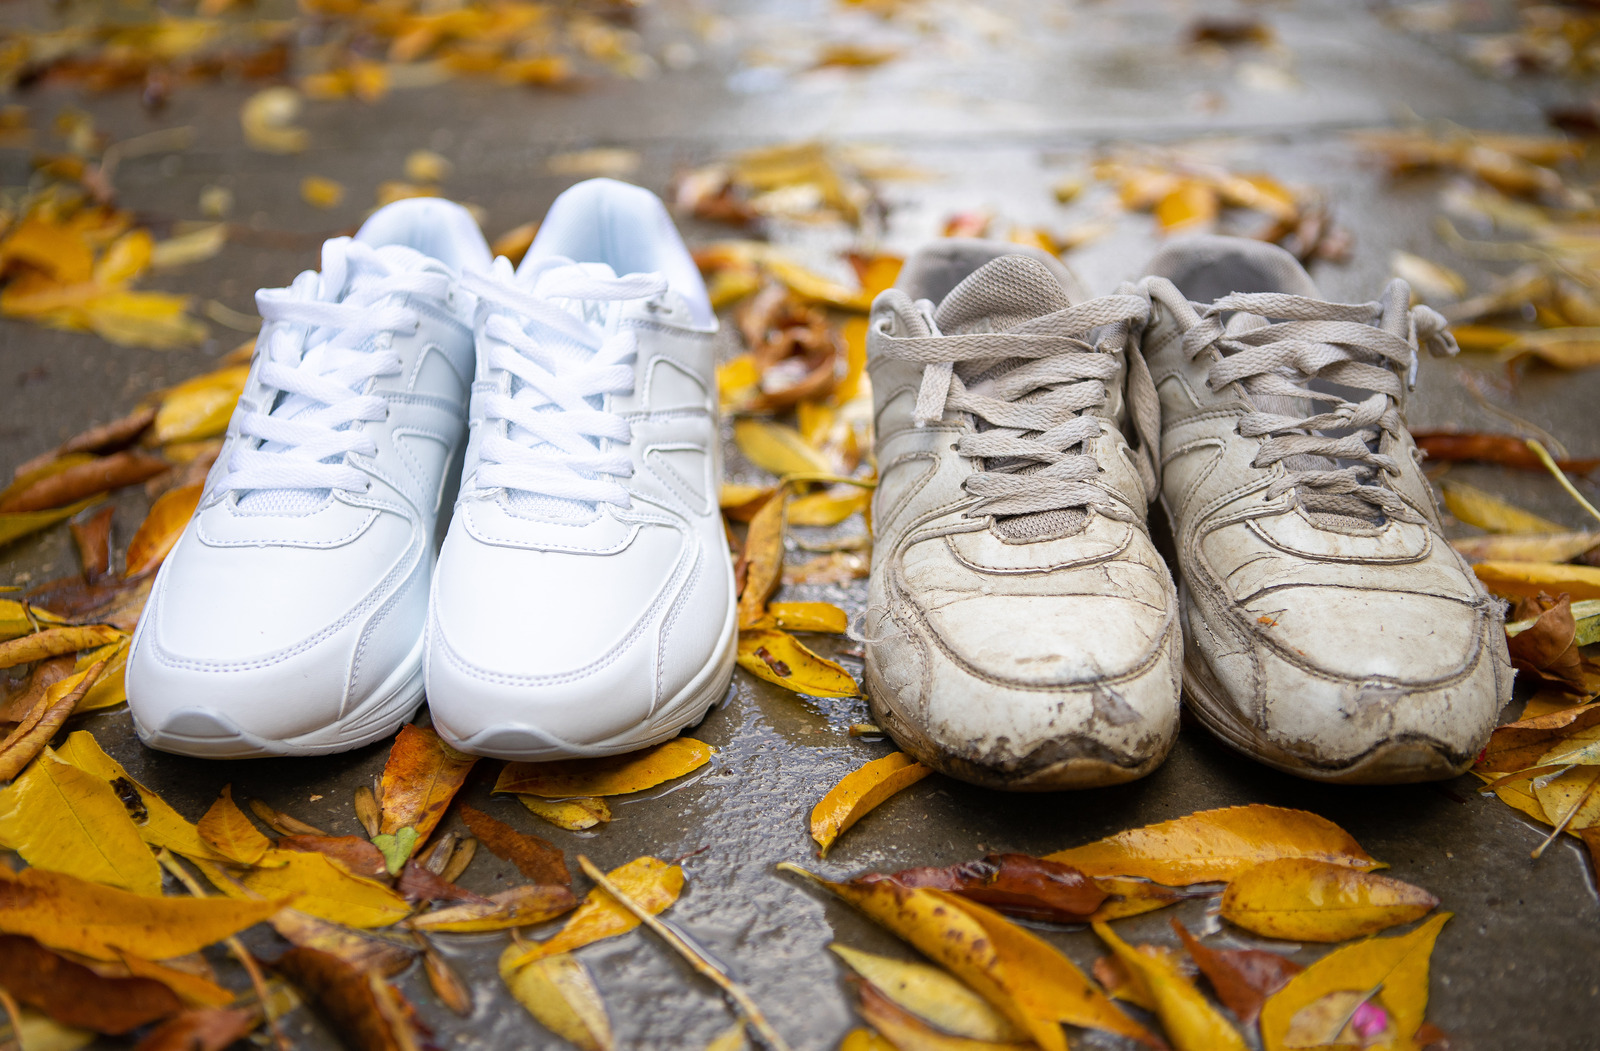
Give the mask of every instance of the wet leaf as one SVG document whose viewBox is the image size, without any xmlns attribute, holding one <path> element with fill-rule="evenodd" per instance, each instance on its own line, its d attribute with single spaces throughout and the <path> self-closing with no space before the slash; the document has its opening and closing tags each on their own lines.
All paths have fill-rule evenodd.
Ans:
<svg viewBox="0 0 1600 1051">
<path fill-rule="evenodd" d="M 609 822 L 612 818 L 611 810 L 604 800 L 597 797 L 582 797 L 565 800 L 548 800 L 532 795 L 518 795 L 518 800 L 533 814 L 561 828 L 574 831 L 591 828 L 598 824 Z"/>
<path fill-rule="evenodd" d="M 1444 503 L 1449 512 L 1462 522 L 1492 533 L 1526 534 L 1531 533 L 1557 533 L 1565 531 L 1561 525 L 1516 507 L 1484 491 L 1463 483 L 1451 481 L 1441 485 Z"/>
<path fill-rule="evenodd" d="M 346 192 L 343 184 L 335 180 L 321 176 L 309 175 L 302 179 L 300 185 L 300 197 L 306 203 L 321 210 L 335 208 L 343 202 Z"/>
<path fill-rule="evenodd" d="M 864 765 L 848 774 L 815 805 L 810 816 L 810 832 L 824 856 L 836 839 L 869 812 L 892 796 L 934 772 L 903 753 L 895 752 Z"/>
<path fill-rule="evenodd" d="M 1451 545 L 1466 558 L 1475 561 L 1534 562 L 1560 563 L 1572 560 L 1600 546 L 1600 532 L 1568 532 L 1551 534 L 1510 534 L 1477 536 L 1450 540 Z"/>
<path fill-rule="evenodd" d="M 412 910 L 407 902 L 383 884 L 356 876 L 324 854 L 273 849 L 262 858 L 259 867 L 240 877 L 239 883 L 248 891 L 264 897 L 292 897 L 295 908 L 331 922 L 362 929 L 388 926 L 406 917 Z M 217 889 L 236 897 L 240 893 L 231 882 L 225 881 Z"/>
<path fill-rule="evenodd" d="M 147 895 L 159 894 L 161 882 L 160 868 L 111 785 L 59 759 L 52 750 L 45 748 L 27 770 L 0 794 L 0 841 L 34 867 Z"/>
<path fill-rule="evenodd" d="M 1004 1043 L 947 1034 L 930 1026 L 868 983 L 858 983 L 859 1009 L 861 1016 L 898 1051 L 1026 1051 L 1037 1046 L 1030 1042 L 1010 1042 Z"/>
<path fill-rule="evenodd" d="M 23 717 L 16 727 L 0 744 L 0 782 L 16 778 L 41 751 L 75 710 L 106 665 L 103 660 L 46 688 L 32 710 Z"/>
<path fill-rule="evenodd" d="M 152 572 L 157 569 L 175 544 L 198 506 L 204 487 L 202 482 L 170 490 L 159 497 L 152 505 L 151 510 L 130 541 L 127 548 L 125 578 L 136 578 Z"/>
<path fill-rule="evenodd" d="M 1473 571 L 1492 593 L 1505 597 L 1534 597 L 1541 593 L 1557 594 L 1566 593 L 1574 601 L 1600 599 L 1600 568 L 1586 566 L 1529 562 L 1502 562 L 1486 561 L 1473 564 Z"/>
<path fill-rule="evenodd" d="M 824 455 L 808 445 L 797 431 L 788 426 L 757 419 L 742 419 L 735 422 L 734 437 L 736 444 L 750 462 L 762 469 L 780 477 L 792 475 L 833 474 L 833 466 Z"/>
<path fill-rule="evenodd" d="M 1025 1039 L 1025 1034 L 980 996 L 944 971 L 932 966 L 875 955 L 835 943 L 829 946 L 849 967 L 894 1003 L 939 1029 L 969 1039 L 999 1042 L 1016 1042 Z"/>
<path fill-rule="evenodd" d="M 27 935 L 54 949 L 73 952 L 99 960 L 117 960 L 123 952 L 151 959 L 169 959 L 195 952 L 267 918 L 285 906 L 288 901 L 237 901 L 215 898 L 168 898 L 143 896 L 92 883 L 64 873 L 29 867 L 15 874 L 0 865 L 0 932 Z"/>
<path fill-rule="evenodd" d="M 0 643 L 0 669 L 105 645 L 123 639 L 123 632 L 100 624 L 83 626 L 55 627 Z"/>
<path fill-rule="evenodd" d="M 1332 992 L 1378 989 L 1378 997 L 1392 1016 L 1397 1041 L 1402 1046 L 1411 1041 L 1422 1024 L 1427 1003 L 1429 960 L 1437 935 L 1451 914 L 1443 912 L 1407 934 L 1391 938 L 1374 937 L 1332 951 L 1291 980 L 1287 986 L 1267 1000 L 1261 1012 L 1261 1032 L 1264 1051 L 1278 1051 L 1289 1046 L 1285 1039 L 1295 1013 Z"/>
<path fill-rule="evenodd" d="M 1094 921 L 1107 922 L 1158 910 L 1194 895 L 1181 890 L 1144 880 L 1112 877 L 1099 877 L 1094 879 L 1095 885 L 1108 894 L 1107 900 L 1088 918 Z"/>
<path fill-rule="evenodd" d="M 817 654 L 787 632 L 752 628 L 741 631 L 738 642 L 738 665 L 759 678 L 804 695 L 828 698 L 844 698 L 860 696 L 860 689 L 854 678 L 840 665 Z"/>
<path fill-rule="evenodd" d="M 705 765 L 716 751 L 712 746 L 691 738 L 680 737 L 640 751 L 612 757 L 574 759 L 534 763 L 507 763 L 494 786 L 494 791 L 556 799 L 611 796 L 635 793 L 683 776 Z"/>
<path fill-rule="evenodd" d="M 639 920 L 608 894 L 597 888 L 589 893 L 582 904 L 562 929 L 549 939 L 527 946 L 519 957 L 508 958 L 515 965 L 568 952 L 600 940 L 629 932 L 639 925 Z M 676 901 L 684 886 L 684 874 L 679 866 L 645 855 L 606 874 L 619 889 L 651 915 L 659 914 Z"/>
<path fill-rule="evenodd" d="M 492 904 L 490 899 L 459 887 L 412 859 L 408 861 L 395 885 L 395 889 L 410 902 L 437 901 L 452 901 L 482 904 Z"/>
<path fill-rule="evenodd" d="M 1081 923 L 1093 916 L 1109 896 L 1107 891 L 1073 867 L 1020 854 L 992 854 L 983 859 L 941 868 L 914 868 L 893 873 L 891 877 L 906 886 L 936 888 L 965 896 L 1010 916 L 1065 923 Z"/>
<path fill-rule="evenodd" d="M 757 510 L 750 520 L 741 561 L 745 569 L 743 586 L 739 596 L 738 621 L 740 628 L 751 627 L 760 622 L 765 615 L 767 601 L 777 589 L 781 581 L 784 549 L 786 491 L 781 490 Z"/>
<path fill-rule="evenodd" d="M 411 926 L 422 931 L 464 933 L 501 930 L 541 923 L 574 909 L 578 905 L 569 888 L 560 884 L 524 885 L 491 895 L 486 903 L 468 903 L 441 908 L 420 914 L 411 921 Z"/>
<path fill-rule="evenodd" d="M 536 883 L 570 885 L 571 877 L 563 852 L 542 838 L 518 832 L 510 826 L 471 806 L 462 803 L 459 809 L 463 819 L 474 836 L 491 852 L 513 863 L 524 876 Z"/>
<path fill-rule="evenodd" d="M 170 465 L 165 461 L 136 451 L 124 451 L 76 463 L 22 487 L 9 489 L 0 502 L 0 512 L 38 512 L 61 508 L 114 489 L 143 482 L 167 470 Z"/>
<path fill-rule="evenodd" d="M 303 152 L 309 144 L 309 132 L 293 124 L 301 109 L 301 95 L 292 88 L 280 86 L 262 90 L 248 98 L 241 109 L 240 121 L 247 143 L 253 148 L 264 152 L 286 154 Z"/>
<path fill-rule="evenodd" d="M 1178 1051 L 1245 1051 L 1247 1045 L 1238 1032 L 1212 1007 L 1189 980 L 1164 953 L 1136 950 L 1121 939 L 1105 923 L 1095 923 L 1094 932 L 1108 945 L 1130 975 L 1147 992 L 1167 1036 Z"/>
<path fill-rule="evenodd" d="M 567 952 L 522 963 L 520 947 L 511 944 L 502 954 L 499 966 L 501 977 L 518 1001 L 543 1025 L 553 1033 L 584 1051 L 609 1051 L 613 1046 L 610 1024 L 599 992 L 584 965 Z"/>
<path fill-rule="evenodd" d="M 158 795 L 131 778 L 125 769 L 102 750 L 93 735 L 87 731 L 76 731 L 68 736 L 58 753 L 58 757 L 88 774 L 108 782 L 131 817 L 142 839 L 152 847 L 168 849 L 182 856 L 204 860 L 222 860 L 201 839 L 196 825 L 188 821 Z"/>
<path fill-rule="evenodd" d="M 383 880 L 389 876 L 387 861 L 381 851 L 371 841 L 355 836 L 325 836 L 294 835 L 280 837 L 276 844 L 278 849 L 321 853 L 334 860 L 356 875 L 370 879 Z"/>
<path fill-rule="evenodd" d="M 1233 924 L 1264 936 L 1294 941 L 1331 942 L 1348 940 L 1418 919 L 1438 905 L 1438 899 L 1423 889 L 1392 878 L 1307 858 L 1288 858 L 1265 862 L 1232 878 L 1221 899 L 1221 916 Z"/>
<path fill-rule="evenodd" d="M 848 629 L 848 614 L 838 606 L 822 602 L 783 602 L 768 604 L 767 611 L 779 628 L 788 631 L 802 631 L 837 634 L 844 634 Z"/>
<path fill-rule="evenodd" d="M 120 1034 L 178 1012 L 184 1006 L 178 997 L 162 983 L 142 977 L 105 977 L 86 966 L 64 958 L 30 938 L 17 935 L 0 935 L 0 986 L 22 1002 L 36 1007 L 60 1023 L 108 1034 Z"/>
<path fill-rule="evenodd" d="M 231 863 L 247 866 L 258 864 L 272 847 L 271 841 L 255 827 L 232 800 L 231 785 L 224 787 L 219 797 L 198 822 L 197 829 L 202 841 L 216 853 Z"/>
<path fill-rule="evenodd" d="M 1291 1019 L 1283 1040 L 1286 1048 L 1316 1048 L 1328 1046 L 1364 1046 L 1368 1036 L 1375 1037 L 1374 1043 L 1391 1044 L 1387 1013 L 1373 1001 L 1375 990 L 1341 990 L 1329 993 L 1298 1011 Z"/>
<path fill-rule="evenodd" d="M 1564 594 L 1558 601 L 1543 595 L 1518 601 L 1515 611 L 1517 621 L 1533 620 L 1531 624 L 1513 634 L 1508 628 L 1508 647 L 1513 666 L 1529 678 L 1580 694 L 1589 694 L 1591 685 L 1600 690 L 1600 668 L 1585 658 L 1579 648 L 1576 623 L 1569 598 Z"/>
<path fill-rule="evenodd" d="M 409 1020 L 411 1009 L 399 992 L 381 978 L 359 970 L 337 957 L 319 950 L 296 946 L 275 960 L 273 968 L 292 982 L 326 1018 L 335 1032 L 358 1051 L 414 1051 L 419 1045 L 418 1036 Z"/>
<path fill-rule="evenodd" d="M 1071 864 L 1091 876 L 1138 876 L 1172 886 L 1231 879 L 1256 864 L 1281 857 L 1305 857 L 1368 871 L 1380 867 L 1345 831 L 1330 821 L 1308 812 L 1258 804 L 1195 812 L 1182 818 L 1130 830 L 1087 845 L 1046 855 L 1046 859 Z"/>
<path fill-rule="evenodd" d="M 1305 968 L 1286 957 L 1262 950 L 1236 949 L 1214 949 L 1203 945 L 1175 917 L 1171 922 L 1191 957 L 1211 984 L 1220 1001 L 1246 1026 L 1254 1024 L 1265 1001 Z"/>
<path fill-rule="evenodd" d="M 315 949 L 332 954 L 358 969 L 385 977 L 391 977 L 406 969 L 417 955 L 418 950 L 380 935 L 356 930 L 315 917 L 294 908 L 284 908 L 268 920 L 280 936 L 294 945 Z"/>
<path fill-rule="evenodd" d="M 223 1051 L 253 1031 L 261 1022 L 261 1014 L 258 1008 L 219 1007 L 187 1009 L 154 1029 L 141 1040 L 135 1051 Z"/>
<path fill-rule="evenodd" d="M 174 387 L 163 396 L 152 427 L 152 435 L 161 445 L 220 437 L 225 432 L 249 374 L 249 365 L 233 365 L 195 377 Z"/>
<path fill-rule="evenodd" d="M 76 660 L 70 655 L 62 655 L 39 662 L 34 665 L 24 686 L 6 696 L 0 703 L 0 723 L 19 723 L 32 712 L 45 696 L 46 691 L 57 683 L 74 674 Z"/>
<path fill-rule="evenodd" d="M 70 505 L 45 511 L 10 513 L 0 513 L 0 546 L 43 529 L 69 518 L 88 507 L 96 499 L 92 497 Z"/>
<path fill-rule="evenodd" d="M 858 1027 L 849 1031 L 841 1041 L 838 1051 L 901 1051 L 878 1033 L 870 1029 Z"/>
<path fill-rule="evenodd" d="M 426 840 L 472 769 L 477 758 L 459 752 L 447 745 L 434 731 L 409 724 L 400 729 L 383 771 L 379 798 L 381 814 L 380 834 L 396 834 L 405 828 L 412 828 L 418 841 Z M 391 861 L 391 872 L 398 872 L 399 866 Z"/>
<path fill-rule="evenodd" d="M 1570 737 L 1600 726 L 1600 703 L 1577 706 L 1515 721 L 1496 728 L 1473 770 L 1480 774 L 1509 774 L 1538 765 L 1543 757 Z"/>
<path fill-rule="evenodd" d="M 424 967 L 430 987 L 445 1006 L 459 1016 L 466 1017 L 472 1013 L 472 995 L 445 958 L 423 938 Z"/>
<path fill-rule="evenodd" d="M 1414 431 L 1412 435 L 1415 443 L 1430 459 L 1449 462 L 1472 461 L 1494 463 L 1530 471 L 1543 471 L 1544 467 L 1520 436 L 1509 434 L 1469 433 L 1449 431 Z M 1600 458 L 1576 460 L 1557 460 L 1561 469 L 1585 475 L 1600 466 Z"/>
<path fill-rule="evenodd" d="M 906 887 L 882 875 L 839 884 L 823 880 L 794 865 L 783 863 L 778 867 L 824 886 L 949 970 L 1024 1030 L 1045 1051 L 1067 1051 L 1061 1023 L 1114 1032 L 1160 1048 L 1162 1043 L 1113 1005 L 1070 961 L 1047 943 L 983 906 L 943 891 Z"/>
</svg>

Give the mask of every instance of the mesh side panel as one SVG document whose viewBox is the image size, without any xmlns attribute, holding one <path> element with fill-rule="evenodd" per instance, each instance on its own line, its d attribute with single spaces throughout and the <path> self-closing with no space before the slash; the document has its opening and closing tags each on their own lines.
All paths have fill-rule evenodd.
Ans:
<svg viewBox="0 0 1600 1051">
<path fill-rule="evenodd" d="M 260 514 L 305 514 L 316 510 L 329 498 L 331 491 L 327 489 L 308 490 L 302 489 L 284 490 L 250 490 L 239 497 L 238 506 L 241 511 Z"/>
<path fill-rule="evenodd" d="M 586 520 L 594 516 L 594 505 L 582 502 L 520 490 L 507 490 L 505 496 L 507 507 L 516 514 L 545 519 L 568 520 Z"/>
<path fill-rule="evenodd" d="M 1002 517 L 996 520 L 995 530 L 1007 539 L 1029 541 L 1067 536 L 1080 532 L 1087 523 L 1087 513 L 1081 508 L 1069 508 Z"/>
<path fill-rule="evenodd" d="M 1307 517 L 1318 527 L 1335 531 L 1352 530 L 1367 530 L 1383 524 L 1386 517 L 1375 507 L 1373 515 L 1368 517 L 1322 511 L 1308 510 Z"/>
</svg>

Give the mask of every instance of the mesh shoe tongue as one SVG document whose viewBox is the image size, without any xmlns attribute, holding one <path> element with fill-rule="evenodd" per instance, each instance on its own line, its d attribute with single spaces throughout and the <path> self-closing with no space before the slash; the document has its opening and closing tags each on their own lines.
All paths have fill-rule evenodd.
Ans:
<svg viewBox="0 0 1600 1051">
<path fill-rule="evenodd" d="M 1021 255 L 999 257 L 972 273 L 949 293 L 933 315 L 942 333 L 950 335 L 1010 331 L 1031 320 L 1071 307 L 1071 300 L 1055 275 L 1040 262 Z M 1082 529 L 1088 517 L 1082 508 L 1068 508 L 995 518 L 995 530 L 1007 539 L 1024 541 L 1069 535 Z M 995 362 L 958 363 L 957 372 L 969 388 L 1002 375 L 1026 361 L 1015 357 Z M 1018 475 L 1043 470 L 1044 464 L 1031 463 L 1017 468 Z M 984 469 L 1004 468 L 1009 461 L 998 459 L 985 462 Z"/>
</svg>

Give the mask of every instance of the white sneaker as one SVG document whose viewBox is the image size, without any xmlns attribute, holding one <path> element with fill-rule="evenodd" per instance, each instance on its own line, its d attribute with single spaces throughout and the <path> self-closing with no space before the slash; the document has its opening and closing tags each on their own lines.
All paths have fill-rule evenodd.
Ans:
<svg viewBox="0 0 1600 1051">
<path fill-rule="evenodd" d="M 700 718 L 728 689 L 737 653 L 733 577 L 717 499 L 720 471 L 713 350 L 716 322 L 700 276 L 659 199 L 644 189 L 598 178 L 578 185 L 557 198 L 519 270 L 500 258 L 489 276 L 466 282 L 480 298 L 478 372 L 460 494 L 435 578 L 428 627 L 427 692 L 436 730 L 455 747 L 480 754 L 524 761 L 623 753 L 664 740 Z"/>
<path fill-rule="evenodd" d="M 197 512 L 159 573 L 136 632 L 127 671 L 127 693 L 136 728 L 146 744 L 162 750 L 206 758 L 320 754 L 353 748 L 387 737 L 413 713 L 422 696 L 422 640 L 437 521 L 450 471 L 461 451 L 474 358 L 471 297 L 458 290 L 459 271 L 489 266 L 489 250 L 469 213 L 446 200 L 398 201 L 374 214 L 354 237 L 332 239 L 323 248 L 321 272 L 302 272 L 288 289 L 263 289 L 256 297 L 264 322 L 254 363 Z"/>
</svg>

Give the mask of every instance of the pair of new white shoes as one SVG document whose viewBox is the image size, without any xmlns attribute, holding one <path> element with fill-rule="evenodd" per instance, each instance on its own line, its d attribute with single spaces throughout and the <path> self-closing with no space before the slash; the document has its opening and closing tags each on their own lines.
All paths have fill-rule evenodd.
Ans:
<svg viewBox="0 0 1600 1051">
<path fill-rule="evenodd" d="M 725 695 L 736 659 L 734 588 L 717 498 L 720 473 L 712 338 L 717 326 L 702 280 L 661 202 L 645 189 L 592 179 L 558 198 L 520 267 L 494 259 L 473 218 L 440 199 L 404 200 L 376 212 L 355 236 L 326 243 L 320 270 L 257 295 L 264 325 L 250 376 L 195 515 L 158 575 L 132 644 L 126 683 L 138 734 L 156 749 L 209 758 L 325 754 L 392 736 L 427 694 L 435 727 L 450 744 L 473 753 L 524 760 L 627 752 L 673 736 Z M 435 536 L 454 499 L 442 550 Z"/>
</svg>

